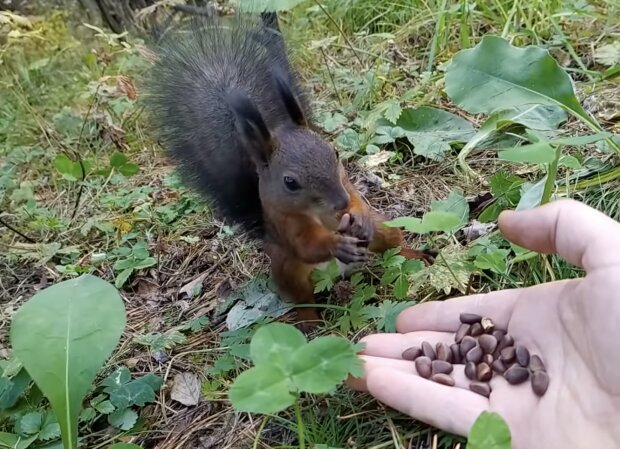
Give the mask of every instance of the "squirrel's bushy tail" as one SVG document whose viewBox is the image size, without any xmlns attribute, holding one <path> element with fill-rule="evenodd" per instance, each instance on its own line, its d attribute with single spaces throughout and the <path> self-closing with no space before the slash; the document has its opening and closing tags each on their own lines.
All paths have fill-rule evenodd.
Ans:
<svg viewBox="0 0 620 449">
<path fill-rule="evenodd" d="M 256 169 L 243 148 L 235 126 L 235 119 L 225 99 L 232 90 L 241 91 L 251 100 L 261 113 L 268 127 L 275 127 L 287 120 L 286 110 L 273 88 L 272 70 L 276 69 L 288 76 L 292 88 L 304 104 L 303 95 L 291 71 L 283 40 L 271 15 L 256 18 L 238 15 L 231 20 L 203 17 L 194 18 L 189 28 L 181 29 L 174 33 L 166 33 L 153 48 L 157 57 L 146 79 L 145 101 L 159 140 L 172 160 L 178 164 L 184 180 L 192 187 L 210 199 L 227 220 L 240 224 L 248 231 L 262 233 L 263 224 Z"/>
</svg>

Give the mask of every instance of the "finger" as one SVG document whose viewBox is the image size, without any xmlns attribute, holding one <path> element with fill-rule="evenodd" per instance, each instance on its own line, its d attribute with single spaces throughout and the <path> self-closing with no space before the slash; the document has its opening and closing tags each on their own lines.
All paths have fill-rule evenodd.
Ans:
<svg viewBox="0 0 620 449">
<path fill-rule="evenodd" d="M 369 392 L 380 401 L 401 412 L 430 425 L 461 436 L 466 436 L 474 422 L 481 412 L 487 409 L 489 405 L 488 399 L 465 389 L 446 386 L 388 367 L 371 369 L 368 374 L 366 384 Z"/>
<path fill-rule="evenodd" d="M 423 341 L 429 342 L 435 350 L 437 342 L 442 342 L 451 345 L 454 341 L 454 333 L 445 332 L 422 331 L 418 332 L 413 332 L 405 334 L 375 334 L 367 336 L 360 340 L 365 346 L 362 354 L 373 356 L 395 359 L 402 359 L 402 354 L 405 350 L 414 346 L 421 347 Z"/>
<path fill-rule="evenodd" d="M 537 208 L 517 212 L 513 211 L 503 211 L 499 218 L 499 228 L 508 240 L 533 251 L 558 254 L 571 263 L 589 270 L 600 267 L 620 264 L 620 224 L 597 210 L 573 200 L 558 200 Z"/>
<path fill-rule="evenodd" d="M 400 360 L 369 356 L 360 356 L 364 362 L 364 374 L 360 380 L 362 385 L 368 379 L 368 375 L 372 370 L 382 368 L 388 368 L 406 373 L 410 375 L 420 377 L 415 367 L 415 363 L 411 361 Z M 471 382 L 464 374 L 464 365 L 456 364 L 458 365 L 453 365 L 453 371 L 449 374 L 455 381 L 455 387 L 466 389 L 468 389 Z"/>
<path fill-rule="evenodd" d="M 342 232 L 346 230 L 350 225 L 351 218 L 350 214 L 346 213 L 341 217 L 341 219 L 338 228 L 338 232 Z"/>
<path fill-rule="evenodd" d="M 460 313 L 472 313 L 491 318 L 498 329 L 506 329 L 510 320 L 515 304 L 524 293 L 531 294 L 531 290 L 539 286 L 522 289 L 505 290 L 489 293 L 453 298 L 442 301 L 433 301 L 419 304 L 404 310 L 397 318 L 396 325 L 398 332 L 403 333 L 417 331 L 455 332 L 460 324 Z"/>
</svg>

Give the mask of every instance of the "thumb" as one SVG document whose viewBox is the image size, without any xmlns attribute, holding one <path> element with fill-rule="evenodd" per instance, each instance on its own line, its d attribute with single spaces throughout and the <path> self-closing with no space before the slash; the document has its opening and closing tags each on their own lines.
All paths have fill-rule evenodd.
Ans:
<svg viewBox="0 0 620 449">
<path fill-rule="evenodd" d="M 569 262 L 586 270 L 620 264 L 620 224 L 597 210 L 573 200 L 558 200 L 536 208 L 517 212 L 513 211 L 503 211 L 499 217 L 499 229 L 509 241 L 533 251 L 549 254 L 558 254 Z"/>
</svg>

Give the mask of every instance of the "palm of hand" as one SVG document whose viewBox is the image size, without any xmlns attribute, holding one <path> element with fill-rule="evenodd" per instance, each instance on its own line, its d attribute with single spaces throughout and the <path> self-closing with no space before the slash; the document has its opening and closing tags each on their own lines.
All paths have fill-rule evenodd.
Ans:
<svg viewBox="0 0 620 449">
<path fill-rule="evenodd" d="M 586 278 L 545 284 L 521 291 L 515 295 L 514 307 L 508 321 L 508 332 L 518 341 L 543 358 L 551 379 L 547 393 L 541 399 L 532 394 L 529 383 L 511 387 L 504 379 L 496 378 L 492 381 L 493 391 L 489 399 L 489 409 L 498 413 L 509 423 L 513 436 L 513 448 L 553 447 L 617 447 L 620 440 L 620 433 L 614 420 L 620 409 L 620 373 L 612 368 L 620 366 L 620 354 L 613 337 L 620 311 L 620 302 L 608 292 L 620 291 L 620 280 L 606 268 L 589 274 Z M 615 395 L 616 401 L 610 400 Z"/>
<path fill-rule="evenodd" d="M 404 311 L 398 318 L 398 334 L 378 334 L 365 338 L 365 376 L 361 379 L 350 379 L 349 384 L 355 389 L 368 391 L 386 404 L 432 425 L 457 434 L 466 435 L 477 417 L 484 410 L 496 411 L 507 421 L 512 433 L 513 449 L 553 448 L 557 447 L 610 449 L 620 447 L 620 351 L 614 332 L 620 321 L 620 228 L 616 222 L 576 202 L 560 201 L 541 208 L 512 215 L 512 220 L 506 219 L 503 230 L 509 240 L 527 248 L 547 253 L 557 253 L 573 264 L 584 267 L 588 273 L 585 278 L 553 282 L 522 289 L 507 290 L 438 302 L 426 303 Z M 401 359 L 402 351 L 423 341 L 452 343 L 461 311 L 491 317 L 498 328 L 507 330 L 515 340 L 543 359 L 550 378 L 549 388 L 543 397 L 535 396 L 528 381 L 515 387 L 496 375 L 491 381 L 492 393 L 488 399 L 470 391 L 461 365 L 455 365 L 453 375 L 457 388 L 444 386 L 418 377 L 412 363 Z M 587 223 L 586 229 L 574 229 L 575 218 L 585 216 Z"/>
</svg>

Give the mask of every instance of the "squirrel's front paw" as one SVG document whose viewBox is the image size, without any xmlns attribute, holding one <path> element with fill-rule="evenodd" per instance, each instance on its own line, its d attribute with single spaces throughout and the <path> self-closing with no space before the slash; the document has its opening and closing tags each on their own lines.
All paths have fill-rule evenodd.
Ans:
<svg viewBox="0 0 620 449">
<path fill-rule="evenodd" d="M 366 243 L 355 237 L 347 235 L 336 234 L 336 241 L 333 256 L 345 264 L 360 262 L 364 262 L 368 260 L 369 253 L 365 245 Z"/>
<path fill-rule="evenodd" d="M 361 212 L 350 212 L 343 215 L 339 225 L 338 232 L 357 238 L 359 240 L 367 246 L 373 238 L 374 234 L 374 223 L 371 216 L 369 214 Z"/>
</svg>

